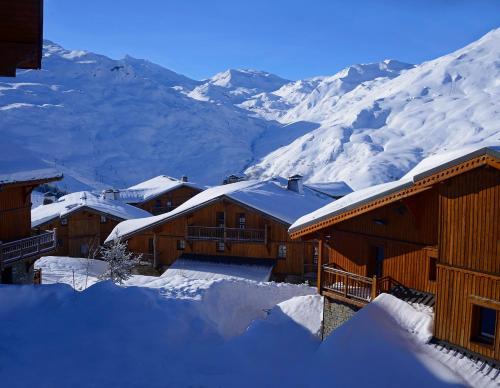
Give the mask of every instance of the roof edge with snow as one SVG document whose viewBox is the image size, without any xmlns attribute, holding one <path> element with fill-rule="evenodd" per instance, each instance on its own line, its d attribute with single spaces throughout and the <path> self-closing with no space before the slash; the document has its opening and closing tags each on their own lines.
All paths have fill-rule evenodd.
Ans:
<svg viewBox="0 0 500 388">
<path fill-rule="evenodd" d="M 445 155 L 438 154 L 422 160 L 414 169 L 397 181 L 381 184 L 357 191 L 347 195 L 334 204 L 346 204 L 328 211 L 330 204 L 300 218 L 289 227 L 289 232 L 293 238 L 297 238 L 311 232 L 313 225 L 330 220 L 335 223 L 333 219 L 342 215 L 348 212 L 370 204 L 385 197 L 393 195 L 409 189 L 415 188 L 416 184 L 444 171 L 481 157 L 491 157 L 500 161 L 500 146 L 484 146 L 447 159 Z M 427 168 L 424 166 L 435 159 L 439 159 L 443 155 L 443 161 Z M 356 198 L 359 193 L 367 190 L 367 195 Z M 385 203 L 391 203 L 401 198 L 394 197 L 392 200 Z M 480 162 L 475 168 L 485 163 Z M 351 217 L 346 217 L 341 220 L 343 220 Z M 416 172 L 412 175 L 412 171 Z M 380 190 L 376 189 L 380 186 Z"/>
</svg>

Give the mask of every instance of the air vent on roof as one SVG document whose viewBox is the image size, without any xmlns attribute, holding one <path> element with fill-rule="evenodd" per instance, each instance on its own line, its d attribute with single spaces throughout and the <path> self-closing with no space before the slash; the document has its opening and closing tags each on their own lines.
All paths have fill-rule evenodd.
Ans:
<svg viewBox="0 0 500 388">
<path fill-rule="evenodd" d="M 184 175 L 181 177 L 181 181 L 184 182 L 188 182 L 188 177 L 185 175 Z"/>
<path fill-rule="evenodd" d="M 246 180 L 247 179 L 243 176 L 240 176 L 232 174 L 228 176 L 223 180 L 223 184 L 229 184 L 238 182 Z"/>
</svg>

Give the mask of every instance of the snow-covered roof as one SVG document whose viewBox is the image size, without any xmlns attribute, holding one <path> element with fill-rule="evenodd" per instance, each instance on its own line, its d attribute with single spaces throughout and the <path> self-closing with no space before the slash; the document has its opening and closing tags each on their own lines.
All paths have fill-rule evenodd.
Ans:
<svg viewBox="0 0 500 388">
<path fill-rule="evenodd" d="M 188 187 L 202 191 L 204 188 L 194 183 L 180 180 L 164 175 L 158 176 L 125 189 L 119 190 L 119 199 L 127 203 L 140 203 L 149 200 L 173 190 L 182 187 Z"/>
<path fill-rule="evenodd" d="M 37 181 L 49 181 L 58 180 L 62 178 L 62 173 L 54 169 L 42 169 L 23 171 L 18 171 L 5 174 L 0 174 L 0 185 L 17 184 L 26 182 Z"/>
<path fill-rule="evenodd" d="M 300 194 L 286 188 L 282 179 L 270 179 L 262 181 L 252 180 L 238 182 L 230 184 L 212 187 L 196 195 L 172 211 L 161 215 L 140 219 L 124 221 L 117 225 L 106 241 L 110 241 L 116 237 L 125 237 L 145 229 L 168 221 L 188 212 L 206 205 L 224 197 L 266 214 L 288 225 L 293 223 L 296 219 L 305 214 L 321 207 L 332 201 L 331 197 L 317 192 L 304 186 L 304 193 Z"/>
<path fill-rule="evenodd" d="M 338 182 L 325 182 L 309 183 L 305 183 L 305 187 L 306 186 L 312 189 L 330 196 L 335 198 L 342 197 L 354 191 L 353 189 L 343 181 Z"/>
<path fill-rule="evenodd" d="M 469 147 L 464 149 L 433 155 L 423 160 L 399 180 L 369 187 L 359 190 L 353 192 L 340 199 L 301 217 L 294 222 L 288 231 L 294 232 L 305 227 L 324 219 L 333 217 L 345 212 L 353 209 L 377 199 L 410 187 L 416 182 L 426 177 L 448 168 L 479 156 L 485 154 L 500 158 L 500 146 L 496 145 L 491 146 Z"/>
<path fill-rule="evenodd" d="M 83 208 L 87 208 L 120 219 L 130 219 L 151 216 L 148 212 L 139 208 L 113 200 L 107 200 L 94 193 L 86 191 L 73 193 L 63 196 L 53 203 L 45 205 L 41 205 L 31 210 L 31 223 L 32 227 L 36 227 L 56 218 L 63 218 L 74 212 Z"/>
</svg>

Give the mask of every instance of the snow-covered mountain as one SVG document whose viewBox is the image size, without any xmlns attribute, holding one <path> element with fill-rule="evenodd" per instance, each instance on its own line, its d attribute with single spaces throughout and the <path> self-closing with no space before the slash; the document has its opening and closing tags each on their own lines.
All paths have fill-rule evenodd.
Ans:
<svg viewBox="0 0 500 388">
<path fill-rule="evenodd" d="M 225 175 L 244 171 L 255 178 L 301 173 L 311 182 L 344 180 L 356 188 L 400 177 L 423 158 L 433 153 L 481 142 L 500 142 L 500 28 L 455 53 L 415 66 L 393 60 L 351 66 L 334 75 L 295 81 L 289 81 L 269 73 L 253 70 L 228 70 L 203 81 L 196 81 L 144 60 L 127 57 L 119 61 L 85 51 L 70 51 L 46 41 L 42 71 L 19 71 L 17 78 L 0 78 L 0 170 L 40 164 L 53 165 L 66 173 L 66 189 L 112 186 L 125 187 L 156 175 L 165 174 L 176 176 L 184 174 L 202 184 L 219 183 Z"/>
<path fill-rule="evenodd" d="M 283 123 L 301 120 L 319 123 L 319 127 L 271 153 L 246 171 L 251 175 L 260 176 L 285 175 L 299 172 L 312 181 L 344 180 L 356 189 L 400 177 L 423 158 L 435 153 L 479 143 L 500 143 L 500 28 L 489 33 L 479 40 L 453 53 L 408 69 L 404 64 L 396 64 L 396 74 L 387 74 L 383 77 L 361 80 L 352 69 L 341 72 L 327 81 L 330 85 L 318 84 L 280 118 Z M 342 85 L 343 76 L 350 78 L 350 73 L 354 73 L 354 82 Z M 266 110 L 261 116 L 266 116 L 270 110 Z M 384 62 L 389 66 L 392 62 Z"/>
</svg>

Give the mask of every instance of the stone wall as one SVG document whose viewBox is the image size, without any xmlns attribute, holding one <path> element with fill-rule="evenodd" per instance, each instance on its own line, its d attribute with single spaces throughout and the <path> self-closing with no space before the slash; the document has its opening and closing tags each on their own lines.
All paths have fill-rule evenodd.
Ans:
<svg viewBox="0 0 500 388">
<path fill-rule="evenodd" d="M 323 318 L 322 339 L 326 338 L 330 333 L 352 317 L 359 309 L 359 307 L 342 302 L 331 299 L 325 296 L 324 299 Z"/>
<path fill-rule="evenodd" d="M 33 262 L 21 261 L 12 264 L 12 284 L 33 284 L 34 270 Z"/>
</svg>

